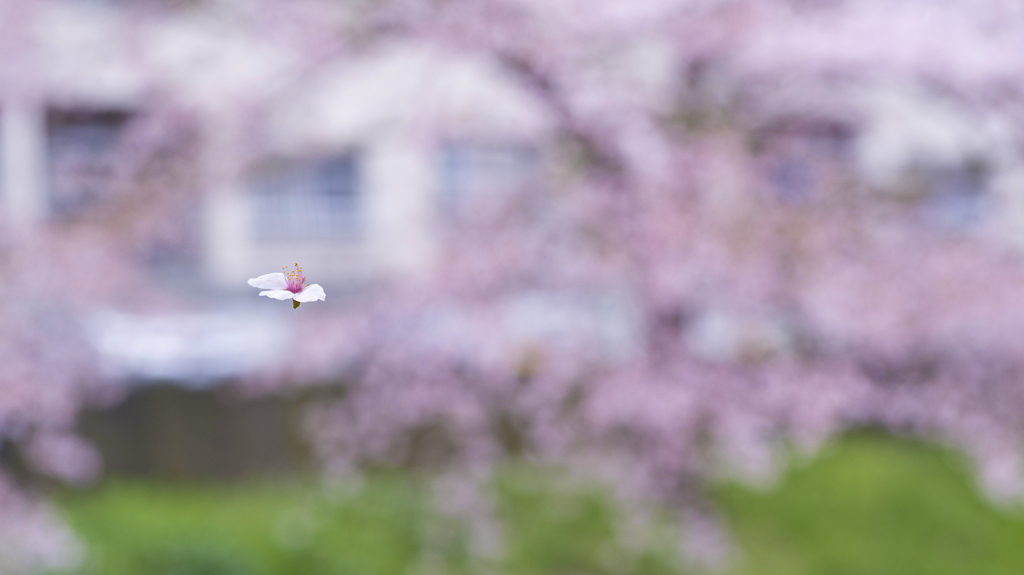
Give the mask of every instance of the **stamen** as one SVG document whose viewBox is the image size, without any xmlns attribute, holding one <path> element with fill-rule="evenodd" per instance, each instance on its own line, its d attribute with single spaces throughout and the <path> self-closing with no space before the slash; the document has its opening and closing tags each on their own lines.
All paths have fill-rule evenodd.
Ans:
<svg viewBox="0 0 1024 575">
<path fill-rule="evenodd" d="M 302 269 L 297 262 L 294 265 L 294 269 L 289 270 L 286 266 L 281 269 L 285 270 L 286 283 L 287 283 L 286 289 L 294 293 L 298 293 L 302 291 L 306 284 Z"/>
</svg>

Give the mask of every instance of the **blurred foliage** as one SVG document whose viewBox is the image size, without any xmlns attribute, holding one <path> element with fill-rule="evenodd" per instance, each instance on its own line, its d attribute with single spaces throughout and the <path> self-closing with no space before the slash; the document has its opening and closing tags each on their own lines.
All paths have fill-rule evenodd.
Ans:
<svg viewBox="0 0 1024 575">
<path fill-rule="evenodd" d="M 644 575 L 682 573 L 670 554 L 676 531 L 662 524 L 638 535 L 624 532 L 621 511 L 598 485 L 569 480 L 561 472 L 509 465 L 500 471 L 494 485 L 494 510 L 504 538 L 504 552 L 489 561 L 469 561 L 465 526 L 431 516 L 424 486 L 410 476 L 378 475 L 356 484 L 328 488 L 311 483 L 256 483 L 243 486 L 112 481 L 91 492 L 69 493 L 60 501 L 64 513 L 92 550 L 81 575 L 210 575 L 475 573 L 481 571 L 529 575 L 586 573 Z M 730 483 L 710 488 L 740 550 L 728 575 L 959 574 L 1024 573 L 1024 517 L 1015 510 L 998 510 L 980 495 L 962 458 L 940 447 L 873 433 L 856 433 L 834 443 L 815 458 L 796 464 L 767 491 Z"/>
<path fill-rule="evenodd" d="M 651 575 L 677 573 L 679 569 L 673 569 L 672 554 L 664 537 L 673 531 L 665 525 L 645 526 L 644 532 L 630 536 L 624 532 L 621 512 L 612 502 L 606 490 L 598 485 L 569 481 L 555 473 L 536 469 L 506 468 L 498 477 L 496 484 L 497 514 L 504 532 L 506 552 L 501 572 L 523 575 L 539 575 L 569 573 Z M 636 535 L 641 535 L 644 539 L 638 542 Z"/>
<path fill-rule="evenodd" d="M 420 526 L 423 515 L 422 496 L 409 482 L 379 477 L 347 495 L 308 485 L 253 484 L 244 486 L 163 484 L 154 482 L 111 482 L 93 493 L 71 495 L 62 502 L 68 520 L 89 546 L 92 553 L 82 573 L 90 575 L 241 575 L 366 573 L 383 575 L 403 573 L 418 553 Z"/>
<path fill-rule="evenodd" d="M 596 486 L 567 486 L 560 472 L 507 468 L 495 482 L 496 510 L 508 552 L 502 557 L 469 561 L 467 526 L 450 517 L 436 517 L 427 525 L 426 489 L 415 478 L 377 475 L 355 485 L 329 488 L 310 484 L 186 485 L 145 481 L 112 481 L 90 493 L 70 493 L 60 501 L 66 517 L 92 550 L 81 575 L 225 575 L 330 574 L 393 575 L 412 573 L 475 573 L 482 569 L 521 574 L 574 573 L 657 575 L 677 572 L 670 568 L 671 553 L 632 549 L 620 542 L 615 527 L 620 523 L 617 510 L 605 492 Z"/>
<path fill-rule="evenodd" d="M 953 452 L 931 445 L 872 432 L 861 432 L 844 437 L 810 461 L 794 465 L 776 486 L 764 493 L 736 484 L 718 487 L 716 496 L 742 552 L 742 564 L 734 571 L 735 575 L 830 575 L 999 574 L 1024 573 L 1024 516 L 1017 510 L 996 508 L 980 493 L 965 461 Z"/>
</svg>

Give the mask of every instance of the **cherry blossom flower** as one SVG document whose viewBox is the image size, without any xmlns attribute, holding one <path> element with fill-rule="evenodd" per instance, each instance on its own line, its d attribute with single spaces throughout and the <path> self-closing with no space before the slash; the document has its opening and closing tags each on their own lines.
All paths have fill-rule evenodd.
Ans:
<svg viewBox="0 0 1024 575">
<path fill-rule="evenodd" d="M 265 290 L 258 295 L 280 300 L 293 299 L 293 309 L 297 309 L 301 303 L 310 302 L 318 300 L 325 300 L 325 293 L 322 287 L 317 284 L 307 285 L 301 267 L 296 263 L 294 269 L 289 271 L 283 267 L 287 271 L 267 274 L 247 280 L 250 286 Z"/>
</svg>

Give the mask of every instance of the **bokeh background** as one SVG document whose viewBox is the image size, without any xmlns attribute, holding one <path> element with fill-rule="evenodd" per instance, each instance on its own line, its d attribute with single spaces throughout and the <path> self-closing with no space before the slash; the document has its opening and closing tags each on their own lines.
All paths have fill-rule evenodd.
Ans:
<svg viewBox="0 0 1024 575">
<path fill-rule="evenodd" d="M 0 575 L 860 574 L 1021 573 L 1024 566 L 1024 3 L 997 0 L 0 0 L 0 470 Z M 296 265 L 328 296 L 300 307 L 258 296 L 245 280 Z"/>
</svg>

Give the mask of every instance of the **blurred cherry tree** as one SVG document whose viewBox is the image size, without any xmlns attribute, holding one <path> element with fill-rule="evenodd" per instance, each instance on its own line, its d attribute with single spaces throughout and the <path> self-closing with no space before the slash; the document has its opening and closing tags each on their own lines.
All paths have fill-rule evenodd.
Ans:
<svg viewBox="0 0 1024 575">
<path fill-rule="evenodd" d="M 265 391 L 311 388 L 308 429 L 328 473 L 348 473 L 368 465 L 428 467 L 472 479 L 509 457 L 600 474 L 627 497 L 673 506 L 692 524 L 715 530 L 700 484 L 723 473 L 767 481 L 790 450 L 811 450 L 841 430 L 868 425 L 938 437 L 971 454 L 984 487 L 997 499 L 1022 496 L 1020 452 L 1023 420 L 1020 290 L 1024 279 L 1017 229 L 1024 9 L 1011 1 L 693 0 L 369 0 L 353 2 L 210 2 L 201 9 L 231 11 L 243 25 L 302 57 L 293 79 L 323 63 L 400 41 L 486 59 L 510 77 L 546 111 L 552 134 L 541 151 L 544 177 L 510 195 L 479 199 L 444 224 L 444 246 L 430 271 L 359 294 L 347 308 L 300 315 L 302 339 L 286 369 L 252 383 Z M 173 306 L 146 275 L 139 247 L 176 237 L 167 216 L 197 183 L 223 176 L 201 154 L 214 140 L 242 159 L 262 153 L 260 139 L 222 135 L 257 122 L 266 106 L 288 95 L 277 83 L 255 89 L 162 94 L 132 132 L 138 140 L 120 159 L 117 202 L 67 227 L 6 233 L 0 269 L 16 291 L 0 305 L 5 365 L 0 381 L 0 439 L 20 444 L 36 468 L 69 480 L 85 480 L 99 462 L 69 431 L 93 378 L 89 351 L 59 326 L 77 311 L 93 305 Z M 32 90 L 31 51 L 12 33 L 0 43 L 7 90 Z M 27 3 L 5 2 L 8 23 L 31 20 Z M 0 532 L 24 519 L 4 504 Z M 180 128 L 194 122 L 214 126 L 201 137 Z M 487 519 L 481 504 L 448 507 Z M 897 146 L 906 131 L 923 135 Z"/>
<path fill-rule="evenodd" d="M 545 181 L 451 226 L 449 244 L 433 273 L 366 298 L 364 310 L 345 319 L 307 317 L 317 338 L 297 354 L 294 378 L 342 382 L 312 411 L 309 426 L 328 469 L 341 471 L 372 463 L 480 468 L 510 456 L 537 462 L 578 463 L 581 470 L 606 474 L 613 484 L 675 506 L 695 524 L 709 526 L 700 483 L 723 473 L 768 480 L 790 449 L 812 449 L 837 432 L 862 425 L 929 435 L 964 448 L 977 464 L 981 483 L 996 499 L 1021 496 L 1021 366 L 1019 294 L 1024 278 L 1012 214 L 1020 192 L 1020 8 L 1012 3 L 653 1 L 635 3 L 488 1 L 370 3 L 361 23 L 368 38 L 424 42 L 457 52 L 486 55 L 514 77 L 549 113 L 556 133 L 547 152 L 554 166 Z M 912 113 L 936 100 L 972 120 L 977 133 L 1004 132 L 976 147 L 940 119 L 922 121 L 935 130 L 922 144 L 895 145 L 878 113 L 891 94 L 928 94 L 908 105 Z M 556 317 L 579 308 L 596 323 Z M 532 327 L 519 324 L 529 308 L 539 317 Z M 607 329 L 624 336 L 609 344 Z"/>
</svg>

